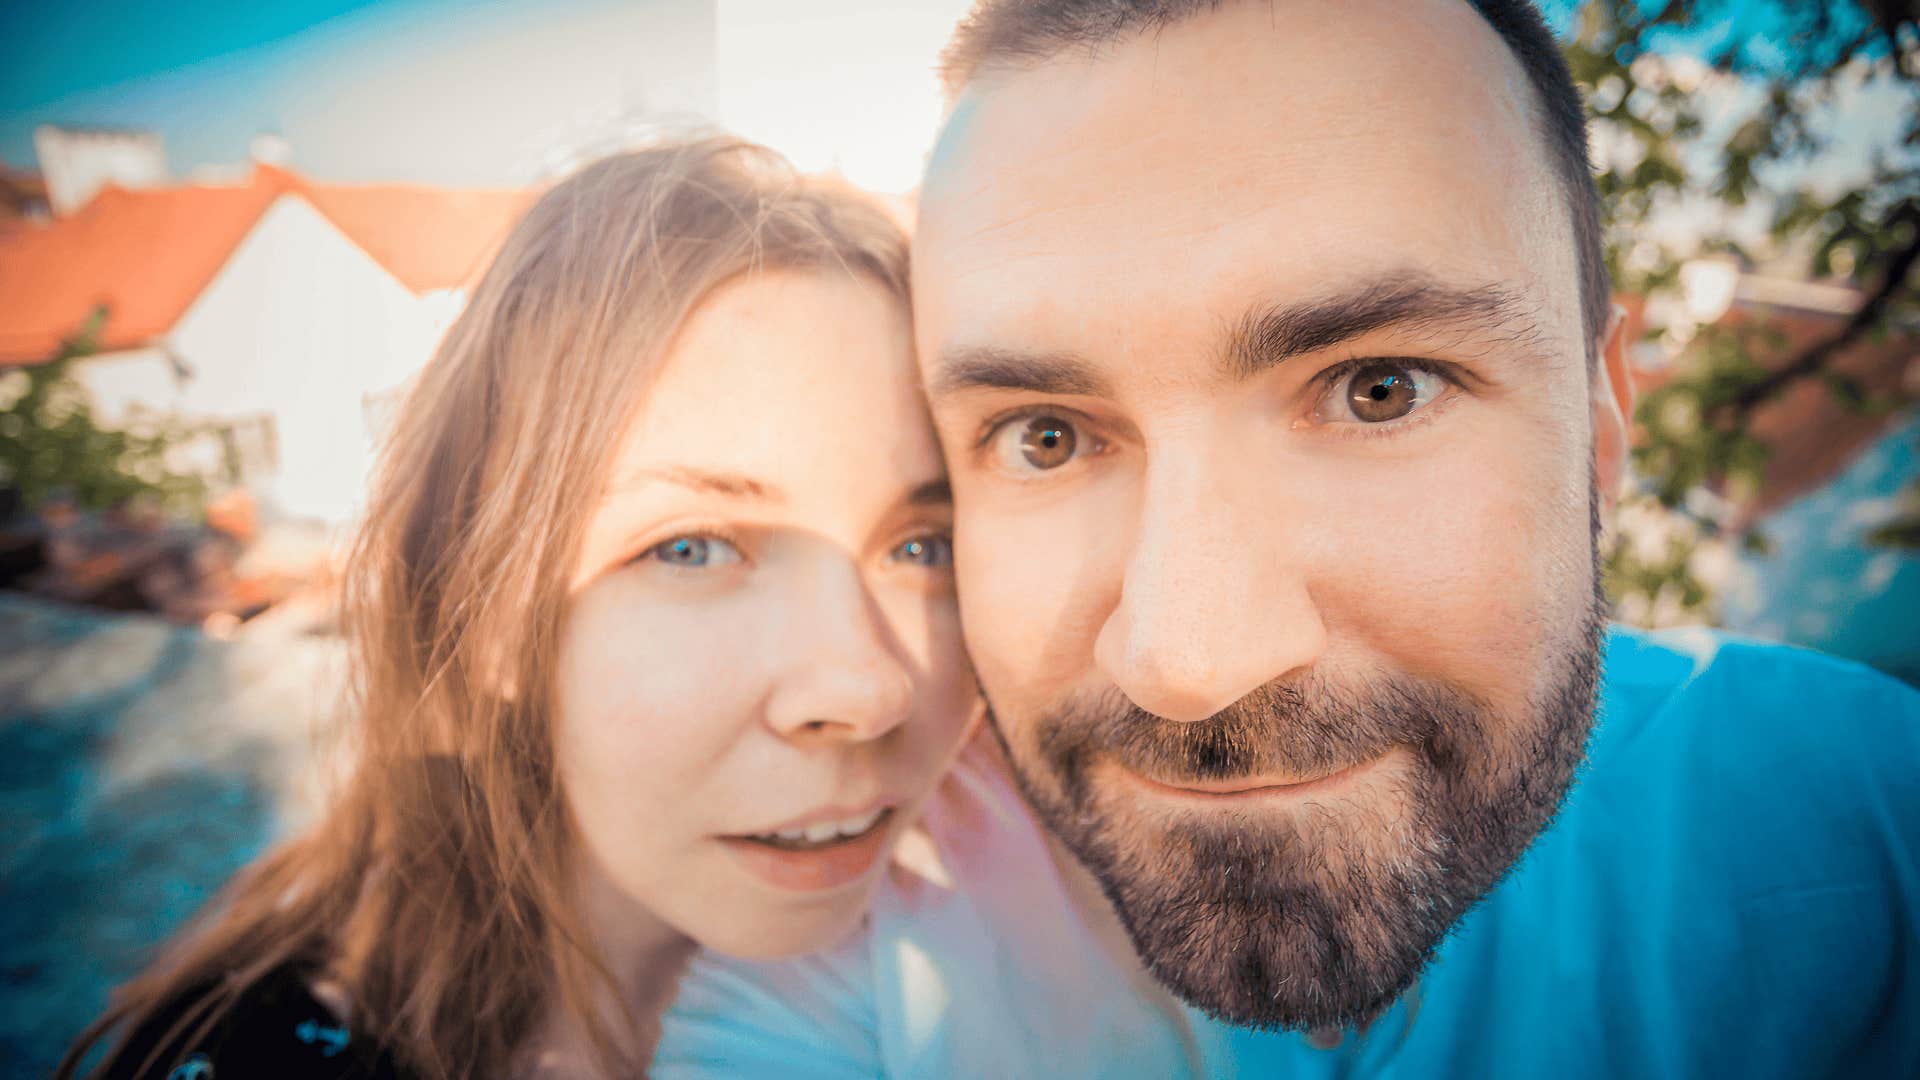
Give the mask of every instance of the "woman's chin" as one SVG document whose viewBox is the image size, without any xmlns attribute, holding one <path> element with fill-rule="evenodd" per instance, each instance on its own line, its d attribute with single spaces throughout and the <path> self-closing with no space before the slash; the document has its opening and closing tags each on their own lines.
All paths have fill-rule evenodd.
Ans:
<svg viewBox="0 0 1920 1080">
<path fill-rule="evenodd" d="M 843 895 L 786 905 L 790 910 L 767 909 L 765 914 L 737 920 L 731 925 L 711 927 L 711 932 L 690 934 L 703 948 L 746 960 L 773 961 L 825 950 L 848 938 L 862 923 L 873 891 L 870 884 L 863 888 L 845 890 Z"/>
</svg>

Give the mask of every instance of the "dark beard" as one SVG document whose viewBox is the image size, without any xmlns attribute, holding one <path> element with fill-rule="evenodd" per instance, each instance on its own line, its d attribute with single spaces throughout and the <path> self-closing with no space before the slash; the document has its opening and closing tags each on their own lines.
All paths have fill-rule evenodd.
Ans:
<svg viewBox="0 0 1920 1080">
<path fill-rule="evenodd" d="M 1592 722 L 1607 604 L 1597 594 L 1561 659 L 1551 690 L 1521 716 L 1503 717 L 1472 696 L 1442 682 L 1392 675 L 1354 686 L 1334 686 L 1310 672 L 1267 685 L 1207 720 L 1182 724 L 1148 714 L 1117 695 L 1075 703 L 1039 721 L 1034 751 L 1017 751 L 988 711 L 1017 780 L 1039 817 L 1097 879 L 1150 972 L 1182 999 L 1219 1019 L 1246 1027 L 1304 1029 L 1365 1025 L 1412 985 L 1449 929 L 1500 881 L 1557 812 L 1582 761 Z M 1154 821 L 1092 780 L 1094 766 L 1107 762 L 1164 782 L 1198 782 L 1267 774 L 1316 776 L 1374 759 L 1395 746 L 1413 750 L 1401 784 L 1404 816 L 1348 804 L 1328 816 L 1307 807 L 1282 821 L 1230 812 Z"/>
</svg>

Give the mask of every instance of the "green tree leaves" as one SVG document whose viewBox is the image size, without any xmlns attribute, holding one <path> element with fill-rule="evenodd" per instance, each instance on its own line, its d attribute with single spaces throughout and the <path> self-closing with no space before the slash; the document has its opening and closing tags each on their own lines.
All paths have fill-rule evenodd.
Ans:
<svg viewBox="0 0 1920 1080">
<path fill-rule="evenodd" d="M 1588 0 L 1579 7 L 1564 52 L 1591 105 L 1597 186 L 1606 207 L 1608 258 L 1617 288 L 1667 312 L 1635 347 L 1667 357 L 1672 369 L 1637 407 L 1636 489 L 1627 495 L 1606 558 L 1608 588 L 1629 621 L 1712 621 L 1714 582 L 1701 576 L 1736 551 L 1755 553 L 1765 543 L 1739 535 L 1739 505 L 1757 492 L 1770 450 L 1752 430 L 1755 415 L 1793 386 L 1812 379 L 1857 416 L 1880 415 L 1915 403 L 1914 379 L 1897 391 L 1874 391 L 1833 365 L 1849 349 L 1896 334 L 1920 336 L 1913 263 L 1920 258 L 1920 6 L 1904 0 L 1823 0 L 1754 4 L 1730 0 Z M 1767 319 L 1697 325 L 1682 315 L 1680 265 L 1709 251 L 1761 257 L 1802 277 L 1845 279 L 1862 291 L 1859 309 L 1828 335 L 1792 345 Z M 1821 157 L 1833 152 L 1835 108 L 1870 91 L 1897 106 L 1881 112 L 1870 159 L 1838 182 Z M 1920 489 L 1915 489 L 1909 514 L 1864 536 L 1868 542 L 1920 548 Z"/>
<path fill-rule="evenodd" d="M 106 509 L 136 502 L 154 503 L 177 512 L 199 508 L 206 494 L 203 479 L 169 465 L 168 449 L 187 434 L 177 423 L 157 418 L 136 427 L 106 427 L 97 422 L 87 391 L 73 373 L 73 364 L 93 352 L 107 313 L 99 308 L 50 361 L 0 372 L 0 486 L 17 490 L 23 505 L 31 510 L 64 499 L 84 509 Z"/>
</svg>

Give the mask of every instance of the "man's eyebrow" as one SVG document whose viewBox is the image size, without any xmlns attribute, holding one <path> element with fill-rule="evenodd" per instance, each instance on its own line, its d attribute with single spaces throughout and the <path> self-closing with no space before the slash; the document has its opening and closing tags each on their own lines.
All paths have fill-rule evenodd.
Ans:
<svg viewBox="0 0 1920 1080">
<path fill-rule="evenodd" d="M 713 471 L 684 466 L 666 466 L 635 470 L 616 483 L 616 489 L 645 480 L 659 480 L 704 493 L 711 493 L 733 498 L 777 502 L 785 501 L 785 495 L 779 488 L 740 474 Z"/>
<path fill-rule="evenodd" d="M 989 389 L 1021 391 L 1044 395 L 1077 395 L 1100 396 L 1108 393 L 1108 380 L 1087 361 L 1071 354 L 1031 352 L 987 346 L 958 348 L 942 355 L 928 387 L 930 397 L 939 398 L 966 390 Z"/>
<path fill-rule="evenodd" d="M 1422 273 L 1404 272 L 1376 279 L 1342 293 L 1249 312 L 1230 332 L 1222 360 L 1226 376 L 1237 379 L 1249 378 L 1295 356 L 1325 349 L 1373 331 L 1389 328 L 1437 328 L 1498 333 L 1501 337 L 1521 340 L 1537 336 L 1536 307 L 1499 283 L 1465 287 L 1442 283 Z"/>
</svg>

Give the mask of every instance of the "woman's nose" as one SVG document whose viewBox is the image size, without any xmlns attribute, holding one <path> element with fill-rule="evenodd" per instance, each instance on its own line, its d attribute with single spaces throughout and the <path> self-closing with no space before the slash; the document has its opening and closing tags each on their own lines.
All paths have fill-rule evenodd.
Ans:
<svg viewBox="0 0 1920 1080">
<path fill-rule="evenodd" d="M 793 651 L 766 705 L 767 722 L 775 732 L 787 738 L 865 741 L 880 738 L 904 722 L 912 711 L 916 689 L 910 670 L 899 653 L 884 615 L 857 573 L 849 568 L 823 576 L 831 578 L 814 590 L 806 629 L 797 633 Z"/>
</svg>

